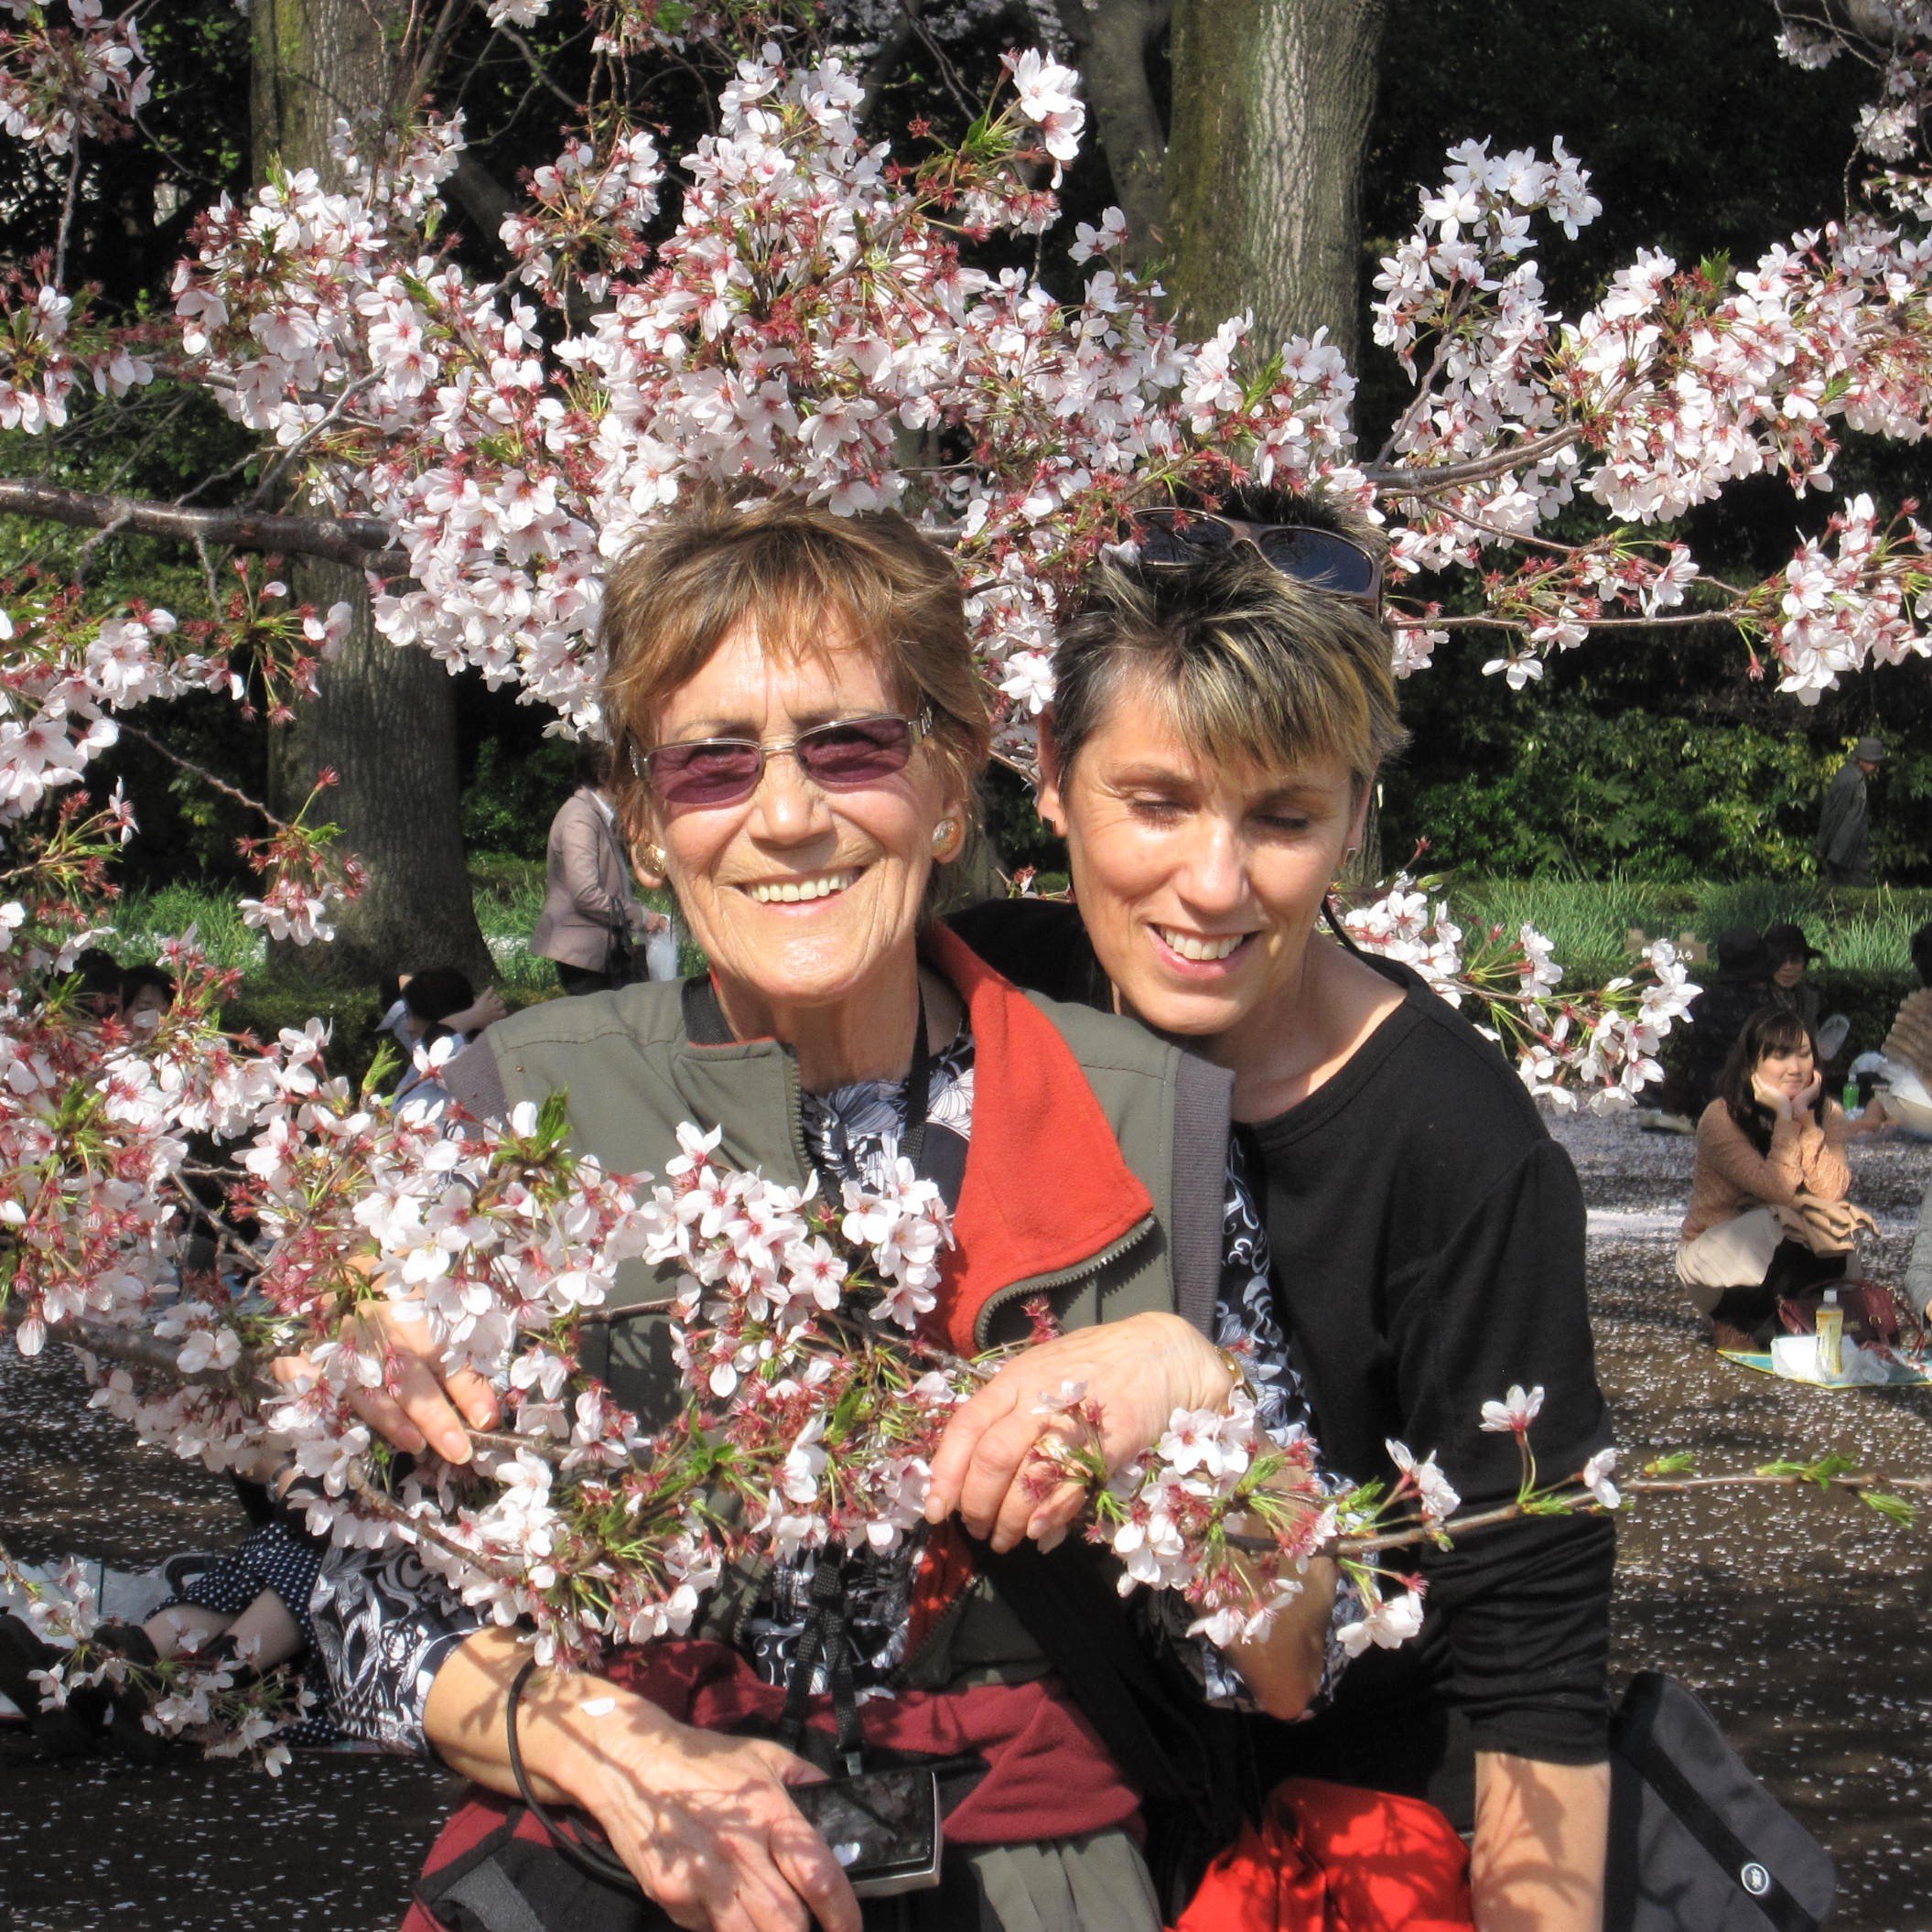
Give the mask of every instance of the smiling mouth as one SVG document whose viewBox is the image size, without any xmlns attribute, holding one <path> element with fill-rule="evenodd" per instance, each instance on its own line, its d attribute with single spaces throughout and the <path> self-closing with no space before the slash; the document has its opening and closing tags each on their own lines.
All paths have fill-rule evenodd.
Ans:
<svg viewBox="0 0 1932 1932">
<path fill-rule="evenodd" d="M 1210 937 L 1182 933 L 1174 929 L 1156 926 L 1154 930 L 1164 944 L 1180 957 L 1193 963 L 1216 963 L 1228 957 L 1251 935 L 1247 934 L 1221 935 Z"/>
<path fill-rule="evenodd" d="M 848 889 L 859 878 L 859 869 L 848 869 L 804 879 L 763 881 L 743 888 L 755 901 L 761 904 L 805 902 L 829 897 Z"/>
</svg>

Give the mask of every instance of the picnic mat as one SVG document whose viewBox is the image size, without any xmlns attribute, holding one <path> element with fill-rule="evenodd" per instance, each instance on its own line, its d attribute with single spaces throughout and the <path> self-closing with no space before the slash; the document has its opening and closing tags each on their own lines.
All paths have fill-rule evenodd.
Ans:
<svg viewBox="0 0 1932 1932">
<path fill-rule="evenodd" d="M 1775 1365 L 1772 1355 L 1768 1352 L 1720 1351 L 1724 1359 L 1754 1371 L 1820 1389 L 1840 1390 L 1869 1387 L 1932 1386 L 1932 1362 L 1878 1355 L 1848 1343 L 1844 1350 L 1849 1362 L 1858 1361 L 1861 1371 L 1855 1379 L 1849 1376 L 1832 1379 L 1796 1373 Z"/>
</svg>

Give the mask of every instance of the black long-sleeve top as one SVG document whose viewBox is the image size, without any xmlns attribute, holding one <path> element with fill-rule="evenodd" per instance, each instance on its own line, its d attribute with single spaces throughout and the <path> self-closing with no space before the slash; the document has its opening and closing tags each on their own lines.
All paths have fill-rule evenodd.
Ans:
<svg viewBox="0 0 1932 1932">
<path fill-rule="evenodd" d="M 1407 968 L 1369 962 L 1404 988 L 1405 998 L 1333 1078 L 1285 1115 L 1249 1127 L 1277 1272 L 1278 1298 L 1332 1467 L 1363 1481 L 1393 1474 L 1384 1441 L 1398 1438 L 1419 1458 L 1433 1450 L 1471 1510 L 1514 1497 L 1519 1467 L 1516 1438 L 1480 1430 L 1481 1406 L 1516 1384 L 1546 1391 L 1528 1439 L 1545 1483 L 1574 1473 L 1611 1438 L 1606 1407 L 1596 1382 L 1584 1290 L 1584 1208 L 1573 1170 L 1499 1050 Z M 1605 1677 L 1614 1531 L 1603 1517 L 1544 1518 L 1470 1536 L 1456 1548 L 1406 1562 L 1428 1580 L 1423 1635 L 1398 1651 L 1370 1651 L 1349 1670 L 1328 1710 L 1270 1738 L 1278 1770 L 1426 1796 L 1466 1826 L 1473 1808 L 1473 1752 L 1481 1748 L 1560 1763 L 1597 1763 L 1606 1754 Z M 1009 901 L 957 916 L 961 934 L 998 969 L 1056 998 L 1111 1001 L 1073 907 Z"/>
</svg>

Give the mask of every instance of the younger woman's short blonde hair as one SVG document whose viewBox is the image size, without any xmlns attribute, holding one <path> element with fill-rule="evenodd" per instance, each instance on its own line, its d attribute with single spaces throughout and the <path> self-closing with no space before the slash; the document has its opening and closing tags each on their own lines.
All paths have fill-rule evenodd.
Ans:
<svg viewBox="0 0 1932 1932">
<path fill-rule="evenodd" d="M 796 497 L 694 491 L 627 547 L 606 581 L 598 640 L 608 656 L 602 703 L 615 753 L 613 791 L 628 828 L 645 826 L 646 787 L 632 760 L 654 747 L 658 718 L 670 696 L 699 671 L 734 630 L 750 621 L 766 653 L 804 658 L 824 652 L 837 634 L 878 653 L 888 687 L 909 716 L 931 712 L 930 747 L 967 796 L 990 755 L 990 722 L 966 628 L 960 580 L 949 556 L 896 512 L 841 515 Z"/>
<path fill-rule="evenodd" d="M 1060 769 L 1066 772 L 1122 696 L 1160 708 L 1192 755 L 1218 766 L 1236 761 L 1263 772 L 1288 772 L 1327 761 L 1344 766 L 1360 793 L 1409 739 L 1396 705 L 1391 634 L 1363 602 L 1305 585 L 1276 570 L 1248 545 L 1235 545 L 1200 564 L 1177 568 L 1138 564 L 1102 566 L 1062 638 L 1053 661 L 1052 745 Z"/>
</svg>

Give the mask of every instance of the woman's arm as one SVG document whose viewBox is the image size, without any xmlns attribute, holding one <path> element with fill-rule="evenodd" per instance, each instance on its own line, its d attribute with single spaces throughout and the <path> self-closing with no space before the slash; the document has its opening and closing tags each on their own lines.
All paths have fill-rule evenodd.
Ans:
<svg viewBox="0 0 1932 1932">
<path fill-rule="evenodd" d="M 1843 1150 L 1846 1144 L 1859 1130 L 1835 1100 L 1820 1100 L 1817 1127 L 1799 1140 L 1805 1192 L 1830 1200 L 1844 1200 L 1849 1196 L 1851 1181 L 1851 1170 Z"/>
<path fill-rule="evenodd" d="M 518 1743 L 526 1771 L 539 1800 L 576 1805 L 594 1817 L 642 1888 L 679 1926 L 696 1932 L 798 1932 L 807 1916 L 826 1932 L 861 1932 L 858 1906 L 837 1860 L 790 1799 L 787 1786 L 818 1779 L 813 1766 L 772 1742 L 726 1737 L 679 1723 L 642 1698 L 593 1675 L 539 1670 L 525 1688 L 518 1716 Z M 513 1632 L 482 1631 L 459 1647 L 437 1674 L 425 1713 L 429 1740 L 452 1766 L 493 1790 L 515 1793 L 507 1751 L 506 1714 L 511 1686 L 530 1656 L 525 1642 Z"/>
<path fill-rule="evenodd" d="M 1770 1153 L 1762 1156 L 1720 1103 L 1708 1109 L 1698 1126 L 1695 1164 L 1718 1175 L 1734 1192 L 1767 1204 L 1790 1205 L 1804 1184 L 1803 1127 L 1796 1119 L 1779 1118 L 1774 1124 Z"/>
<path fill-rule="evenodd" d="M 1476 1808 L 1471 1873 L 1475 1923 L 1480 1932 L 1600 1932 L 1611 1790 L 1608 1763 L 1581 1765 L 1553 1764 L 1493 1751 L 1478 1751 L 1475 1756 Z"/>
<path fill-rule="evenodd" d="M 1036 1485 L 1035 1448 L 1054 1426 L 1051 1405 L 1070 1383 L 1080 1384 L 1101 1413 L 1102 1452 L 1110 1466 L 1117 1468 L 1160 1440 L 1175 1409 L 1224 1409 L 1235 1387 L 1235 1376 L 1220 1352 L 1179 1315 L 1150 1313 L 1072 1333 L 1030 1347 L 1009 1362 L 952 1419 L 934 1459 L 925 1516 L 935 1525 L 956 1509 L 966 1527 L 1004 1552 L 1029 1537 L 1051 1545 L 1072 1526 L 1085 1499 L 1077 1485 L 1063 1482 L 1042 1497 Z M 1257 1702 L 1272 1716 L 1289 1720 L 1303 1712 L 1322 1685 L 1338 1576 L 1332 1562 L 1321 1559 L 1311 1564 L 1303 1591 L 1284 1608 L 1266 1638 L 1230 1650 Z"/>
</svg>

